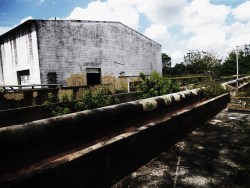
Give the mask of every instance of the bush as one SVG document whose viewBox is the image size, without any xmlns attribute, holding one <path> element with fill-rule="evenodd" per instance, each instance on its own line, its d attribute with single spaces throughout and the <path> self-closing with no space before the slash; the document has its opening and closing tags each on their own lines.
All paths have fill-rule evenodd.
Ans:
<svg viewBox="0 0 250 188">
<path fill-rule="evenodd" d="M 60 100 L 55 96 L 52 93 L 48 93 L 48 100 L 44 102 L 44 104 L 51 112 L 53 116 L 57 116 L 67 114 L 72 112 L 72 109 L 74 109 L 74 105 L 73 96 L 70 97 L 66 94 L 63 95 L 61 100 Z"/>
<path fill-rule="evenodd" d="M 217 96 L 221 95 L 228 92 L 228 91 L 224 89 L 221 85 L 222 84 L 216 83 L 210 83 L 208 84 L 207 84 L 203 92 L 204 92 L 204 97 L 207 99 L 213 98 Z"/>
<path fill-rule="evenodd" d="M 101 107 L 115 104 L 120 103 L 118 99 L 112 96 L 112 92 L 107 88 L 104 87 L 100 88 L 95 92 L 90 91 L 86 91 L 83 95 L 80 100 L 76 101 L 73 100 L 73 96 L 63 95 L 61 100 L 60 100 L 55 96 L 51 93 L 48 93 L 48 100 L 44 102 L 44 104 L 51 112 L 53 116 L 57 116 L 66 114 L 78 111 L 87 110 Z"/>
<path fill-rule="evenodd" d="M 142 73 L 140 73 L 140 78 L 141 76 L 142 81 L 138 86 L 138 90 L 139 98 L 141 99 L 148 98 L 152 97 L 166 94 L 179 91 L 179 87 L 177 84 L 173 84 L 171 81 L 171 80 L 164 78 L 159 74 L 157 72 L 153 72 L 149 75 L 151 76 L 147 76 Z"/>
<path fill-rule="evenodd" d="M 129 92 L 124 88 L 117 90 L 115 90 L 114 94 L 124 94 Z"/>
<path fill-rule="evenodd" d="M 115 104 L 119 103 L 119 100 L 116 98 L 112 96 L 112 92 L 107 88 L 103 87 L 101 87 L 94 93 L 90 91 L 88 91 L 83 95 L 79 101 L 77 101 L 76 106 L 75 105 L 77 111 L 85 110 L 90 109 L 97 108 L 101 107 Z"/>
</svg>

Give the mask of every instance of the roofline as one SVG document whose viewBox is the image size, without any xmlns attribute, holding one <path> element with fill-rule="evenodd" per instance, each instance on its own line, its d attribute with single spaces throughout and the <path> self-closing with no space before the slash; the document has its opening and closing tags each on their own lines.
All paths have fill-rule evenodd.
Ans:
<svg viewBox="0 0 250 188">
<path fill-rule="evenodd" d="M 20 28 L 24 26 L 22 25 L 28 25 L 30 23 L 36 21 L 32 19 L 30 19 L 20 24 L 6 32 L 1 35 L 0 36 L 0 42 L 3 37 L 4 39 L 4 37 L 12 32 L 14 32 L 14 31 L 19 29 Z"/>
<path fill-rule="evenodd" d="M 162 45 L 155 41 L 149 38 L 141 33 L 130 27 L 126 25 L 121 22 L 115 21 L 102 21 L 86 20 L 73 20 L 75 19 L 69 20 L 57 20 L 41 19 L 30 19 L 26 21 L 13 28 L 5 33 L 1 35 L 0 36 L 0 41 L 2 37 L 3 38 L 7 35 L 16 30 L 17 30 L 25 25 L 29 24 L 33 22 L 40 21 L 65 21 L 74 22 L 78 22 L 85 23 L 83 22 L 99 23 L 113 23 L 120 24 L 132 30 L 138 34 L 155 43 L 161 46 L 162 46 Z"/>
</svg>

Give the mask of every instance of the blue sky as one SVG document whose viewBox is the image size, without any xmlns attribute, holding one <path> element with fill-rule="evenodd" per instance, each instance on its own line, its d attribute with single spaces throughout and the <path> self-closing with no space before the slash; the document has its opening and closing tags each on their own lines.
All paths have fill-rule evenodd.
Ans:
<svg viewBox="0 0 250 188">
<path fill-rule="evenodd" d="M 53 19 L 55 16 L 58 19 L 75 19 L 86 20 L 119 21 L 138 31 L 161 44 L 162 44 L 162 52 L 165 52 L 172 57 L 173 64 L 183 61 L 183 56 L 190 50 L 214 51 L 221 57 L 226 57 L 228 52 L 233 49 L 238 45 L 250 44 L 250 0 L 0 0 L 0 34 L 18 25 L 22 22 L 28 19 Z"/>
</svg>

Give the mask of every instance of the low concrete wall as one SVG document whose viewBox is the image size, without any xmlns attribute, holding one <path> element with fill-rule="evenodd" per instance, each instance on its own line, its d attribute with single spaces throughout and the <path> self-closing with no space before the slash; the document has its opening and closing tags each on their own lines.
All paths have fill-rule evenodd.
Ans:
<svg viewBox="0 0 250 188">
<path fill-rule="evenodd" d="M 48 99 L 48 93 L 51 93 L 60 98 L 65 94 L 69 96 L 73 95 L 74 99 L 76 100 L 80 99 L 86 90 L 96 90 L 100 85 L 96 86 L 90 87 L 85 86 L 73 87 L 53 88 L 33 89 L 19 91 L 9 92 L 0 92 L 0 111 L 3 110 L 32 106 L 41 105 L 45 102 L 44 101 Z M 133 97 L 133 100 L 137 100 L 134 97 L 134 93 L 130 94 L 121 94 L 116 96 L 122 97 L 121 98 L 121 102 L 127 102 L 129 97 Z M 102 85 L 105 87 L 110 87 L 110 85 Z"/>
<path fill-rule="evenodd" d="M 0 111 L 0 117 L 1 121 L 0 123 L 0 127 L 4 127 L 7 126 L 20 124 L 45 118 L 52 117 L 52 115 L 50 111 L 45 106 L 41 105 L 37 106 L 35 106 L 19 108 L 14 109 L 4 110 Z"/>
<path fill-rule="evenodd" d="M 19 108 L 3 110 L 0 111 L 0 119 L 1 119 L 0 123 L 0 127 L 3 127 L 13 125 L 21 124 L 26 123 L 32 121 L 43 119 L 47 118 L 52 117 L 50 110 L 43 105 L 35 105 L 37 106 L 32 106 Z M 120 103 L 123 103 L 136 100 L 138 99 L 138 97 L 137 93 L 127 93 L 125 94 L 118 94 L 113 96 L 117 98 L 118 98 Z"/>
<path fill-rule="evenodd" d="M 232 81 L 225 82 L 221 84 L 225 89 L 234 90 L 236 90 L 237 80 L 230 80 Z M 248 84 L 250 77 L 250 76 L 246 76 L 246 77 L 239 78 L 238 81 L 238 89 L 240 89 L 244 87 Z"/>
<path fill-rule="evenodd" d="M 151 124 L 147 124 L 131 132 L 123 134 L 106 141 L 57 159 L 49 163 L 19 174 L 14 174 L 2 180 L 0 185 L 14 187 L 95 187 L 109 185 L 109 183 L 123 176 L 146 161 L 154 155 L 159 145 L 169 143 L 179 135 L 193 128 L 212 117 L 225 107 L 229 99 L 229 94 L 226 94 L 191 107 L 187 110 L 181 111 L 171 116 L 168 116 Z M 142 115 L 145 117 L 166 108 L 166 105 L 175 106 L 181 101 L 188 101 L 199 96 L 199 90 L 194 90 L 184 93 L 182 92 L 175 94 L 158 97 L 106 107 L 94 110 L 81 112 L 54 118 L 33 122 L 18 126 L 12 126 L 0 129 L 0 155 L 2 159 L 9 156 L 18 154 L 39 148 L 45 149 L 50 146 L 60 144 L 64 141 L 70 141 L 72 138 L 85 136 L 94 132 L 102 130 L 112 124 L 118 126 L 120 122 L 128 120 L 128 117 L 136 118 Z"/>
</svg>

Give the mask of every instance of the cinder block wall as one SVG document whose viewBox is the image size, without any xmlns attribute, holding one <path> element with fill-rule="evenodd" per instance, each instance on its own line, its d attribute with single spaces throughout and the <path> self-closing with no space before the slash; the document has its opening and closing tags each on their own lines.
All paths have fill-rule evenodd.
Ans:
<svg viewBox="0 0 250 188">
<path fill-rule="evenodd" d="M 93 21 L 45 20 L 47 21 L 38 20 L 36 22 L 39 50 L 39 58 L 41 74 L 41 79 L 43 84 L 47 84 L 47 76 L 48 72 L 57 72 L 59 83 L 66 85 L 67 79 L 69 84 L 73 82 L 69 79 L 77 80 L 81 83 L 86 84 L 86 68 L 101 68 L 101 76 L 106 78 L 102 80 L 104 85 L 109 80 L 113 80 L 108 78 L 116 78 L 119 76 L 138 76 L 140 72 L 144 72 L 145 74 L 149 74 L 153 71 L 162 72 L 161 51 L 161 45 L 151 40 L 132 29 L 118 22 L 97 22 Z"/>
<path fill-rule="evenodd" d="M 10 31 L 4 34 L 0 38 L 0 85 L 18 85 L 17 71 L 29 70 L 30 75 L 30 79 L 27 84 L 41 84 L 40 78 L 40 74 L 38 56 L 37 34 L 36 31 L 35 23 L 29 21 L 22 24 Z"/>
</svg>

